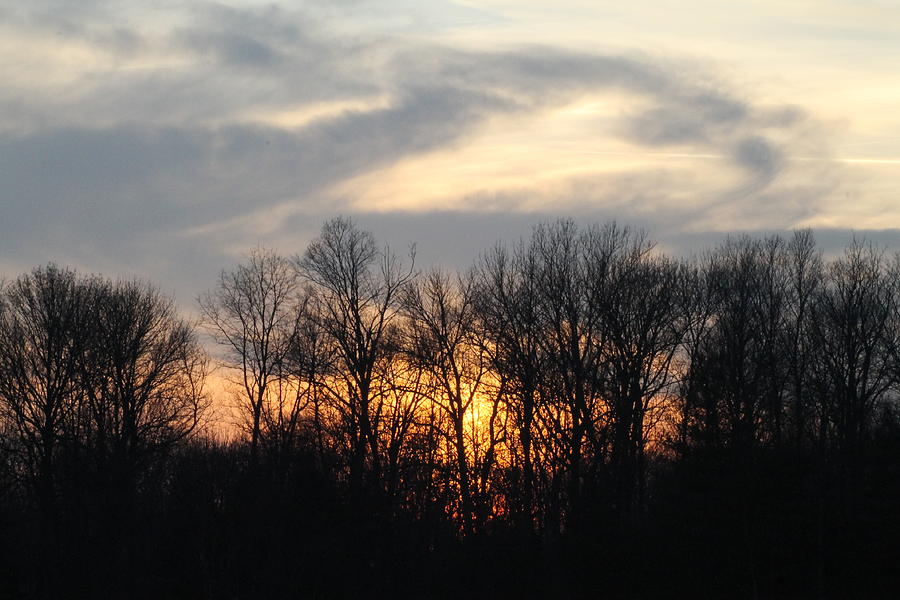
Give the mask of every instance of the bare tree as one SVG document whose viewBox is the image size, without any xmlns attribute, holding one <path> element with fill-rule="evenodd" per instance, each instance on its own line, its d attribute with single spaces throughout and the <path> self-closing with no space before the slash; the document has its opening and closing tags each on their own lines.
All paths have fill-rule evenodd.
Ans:
<svg viewBox="0 0 900 600">
<path fill-rule="evenodd" d="M 703 394 L 703 400 L 695 406 L 706 414 L 699 422 L 707 429 L 700 434 L 733 447 L 748 448 L 759 443 L 776 443 L 780 440 L 789 373 L 789 366 L 786 348 L 788 344 L 790 286 L 784 241 L 777 237 L 761 240 L 730 238 L 716 250 L 708 264 L 706 278 L 715 282 L 716 307 L 712 319 L 713 325 L 692 359 L 691 373 L 700 377 L 703 386 L 694 386 L 694 392 Z"/>
<path fill-rule="evenodd" d="M 380 375 L 392 384 L 386 391 L 383 405 L 384 415 L 381 428 L 383 451 L 385 458 L 385 486 L 388 498 L 398 504 L 404 496 L 423 492 L 414 486 L 412 481 L 403 481 L 403 476 L 416 461 L 412 453 L 413 436 L 423 428 L 422 423 L 428 418 L 424 415 L 427 398 L 427 384 L 426 371 L 401 354 L 384 363 L 384 367 L 389 371 Z"/>
<path fill-rule="evenodd" d="M 676 447 L 683 453 L 693 444 L 717 446 L 720 429 L 717 398 L 707 390 L 708 379 L 706 375 L 707 363 L 706 354 L 710 345 L 709 338 L 715 333 L 715 316 L 720 300 L 720 287 L 715 273 L 709 263 L 715 259 L 710 253 L 700 258 L 694 258 L 681 267 L 679 294 L 678 302 L 681 307 L 680 318 L 684 325 L 683 345 L 677 362 L 680 373 L 677 416 L 673 416 L 676 435 Z"/>
<path fill-rule="evenodd" d="M 623 524 L 629 519 L 636 517 L 644 498 L 645 454 L 648 432 L 669 408 L 668 391 L 674 378 L 673 361 L 680 346 L 686 325 L 679 303 L 679 266 L 668 259 L 652 255 L 652 245 L 639 235 L 633 238 L 624 252 L 614 258 L 607 292 L 602 298 L 601 325 L 605 342 L 602 353 L 601 382 L 613 431 L 610 458 L 617 495 L 615 507 Z"/>
<path fill-rule="evenodd" d="M 452 447 L 456 479 L 459 491 L 459 513 L 463 531 L 470 532 L 475 528 L 476 507 L 485 499 L 476 497 L 475 491 L 485 491 L 494 461 L 498 440 L 497 430 L 500 393 L 489 394 L 487 388 L 490 364 L 481 335 L 474 304 L 474 278 L 454 278 L 439 270 L 433 270 L 416 285 L 409 286 L 404 296 L 404 310 L 410 322 L 411 341 L 409 345 L 414 361 L 428 372 L 432 390 L 428 397 L 440 410 L 449 427 L 446 435 Z M 481 429 L 486 429 L 488 434 L 482 440 Z M 483 409 L 485 422 L 479 422 Z"/>
<path fill-rule="evenodd" d="M 836 446 L 844 473 L 847 510 L 853 510 L 851 499 L 855 496 L 855 485 L 852 479 L 859 471 L 859 465 L 876 406 L 897 382 L 893 359 L 900 337 L 895 319 L 897 312 L 897 287 L 882 251 L 867 243 L 854 239 L 842 257 L 828 265 L 826 279 L 816 298 L 811 321 L 817 355 L 812 367 L 821 420 L 821 434 Z"/>
<path fill-rule="evenodd" d="M 153 286 L 135 281 L 110 282 L 94 279 L 88 299 L 89 328 L 81 334 L 87 343 L 78 365 L 83 402 L 80 410 L 83 422 L 78 441 L 91 459 L 87 488 L 98 513 L 101 539 L 109 545 L 112 585 L 125 596 L 132 593 L 142 548 L 138 518 L 139 492 L 150 475 L 157 474 L 173 446 L 188 436 L 199 423 L 209 402 L 204 388 L 207 360 L 192 324 L 178 317 L 173 300 L 162 296 Z"/>
<path fill-rule="evenodd" d="M 795 232 L 787 248 L 788 305 L 787 338 L 786 348 L 789 363 L 790 423 L 791 437 L 794 445 L 799 448 L 815 437 L 815 406 L 811 398 L 809 376 L 815 350 L 811 332 L 814 303 L 824 277 L 821 253 L 816 247 L 812 231 L 807 229 Z"/>
<path fill-rule="evenodd" d="M 549 368 L 545 386 L 553 402 L 544 403 L 549 429 L 564 440 L 567 455 L 568 503 L 571 518 L 577 520 L 582 509 L 580 496 L 583 481 L 590 481 L 605 461 L 610 432 L 601 396 L 600 373 L 605 340 L 602 319 L 604 297 L 610 293 L 610 274 L 616 257 L 631 245 L 632 232 L 613 223 L 580 231 L 572 221 L 562 221 L 555 224 L 536 228 L 532 238 L 540 263 L 540 315 L 544 333 L 542 344 Z"/>
<path fill-rule="evenodd" d="M 47 521 L 53 520 L 55 501 L 54 479 L 56 458 L 60 442 L 66 433 L 68 422 L 75 417 L 81 396 L 79 363 L 86 344 L 86 333 L 90 328 L 88 309 L 88 287 L 80 282 L 73 271 L 48 265 L 21 277 L 7 287 L 3 296 L 3 310 L 0 314 L 0 408 L 4 420 L 12 424 L 22 461 L 26 468 L 40 507 Z"/>
<path fill-rule="evenodd" d="M 208 360 L 197 339 L 193 324 L 178 317 L 173 301 L 163 296 L 150 285 L 134 281 L 126 281 L 118 283 L 96 282 L 90 304 L 90 329 L 82 334 L 90 341 L 80 365 L 80 373 L 90 424 L 90 444 L 104 471 L 125 489 L 133 487 L 137 475 L 153 458 L 190 434 L 199 423 L 209 402 L 204 388 Z"/>
<path fill-rule="evenodd" d="M 476 305 L 483 328 L 490 339 L 489 349 L 494 373 L 506 382 L 505 392 L 501 397 L 507 415 L 511 415 L 516 430 L 517 444 L 510 445 L 516 461 L 521 465 L 522 480 L 515 479 L 509 492 L 512 497 L 507 499 L 523 528 L 534 528 L 536 515 L 535 493 L 536 489 L 534 440 L 537 423 L 542 376 L 545 365 L 545 355 L 542 349 L 543 332 L 540 313 L 538 258 L 533 246 L 520 242 L 511 253 L 501 246 L 483 256 L 477 272 L 479 278 L 476 299 Z"/>
<path fill-rule="evenodd" d="M 267 444 L 280 456 L 295 448 L 305 433 L 306 410 L 313 407 L 311 441 L 318 452 L 320 459 L 324 457 L 324 431 L 319 416 L 319 380 L 330 370 L 329 353 L 323 334 L 311 312 L 314 302 L 312 290 L 304 289 L 298 295 L 294 308 L 295 314 L 289 349 L 279 366 L 280 375 L 274 383 L 277 388 L 263 408 L 263 429 Z"/>
<path fill-rule="evenodd" d="M 55 586 L 55 575 L 80 523 L 59 519 L 59 515 L 76 514 L 97 530 L 96 538 L 115 554 L 112 580 L 129 588 L 134 566 L 137 498 L 142 476 L 162 465 L 166 450 L 189 434 L 197 424 L 207 402 L 203 389 L 206 361 L 191 325 L 177 317 L 173 303 L 149 286 L 135 282 L 113 284 L 98 277 L 84 278 L 51 265 L 19 278 L 3 295 L 4 309 L 0 318 L 0 409 L 5 427 L 13 426 L 27 485 L 35 492 L 42 533 L 35 542 L 42 558 L 50 564 L 51 574 L 40 586 Z"/>
<path fill-rule="evenodd" d="M 359 229 L 350 219 L 336 218 L 325 223 L 319 237 L 309 245 L 304 255 L 295 259 L 299 273 L 314 286 L 316 302 L 315 317 L 334 354 L 332 364 L 334 376 L 328 389 L 344 421 L 348 448 L 351 486 L 357 495 L 366 482 L 370 492 L 380 491 L 383 465 L 380 436 L 385 396 L 390 390 L 390 383 L 379 376 L 388 372 L 384 367 L 396 353 L 396 345 L 391 343 L 393 326 L 398 314 L 399 292 L 413 276 L 412 263 L 407 269 L 389 249 L 379 250 L 371 233 Z"/>
<path fill-rule="evenodd" d="M 237 376 L 233 377 L 241 393 L 241 405 L 248 422 L 252 460 L 256 459 L 261 442 L 266 404 L 271 401 L 280 408 L 284 401 L 284 395 L 297 392 L 285 385 L 285 378 L 289 375 L 288 360 L 297 327 L 297 309 L 295 304 L 298 287 L 298 278 L 289 261 L 269 250 L 255 248 L 247 257 L 246 262 L 229 271 L 222 270 L 217 287 L 199 298 L 205 326 L 217 343 L 225 349 L 224 365 Z"/>
</svg>

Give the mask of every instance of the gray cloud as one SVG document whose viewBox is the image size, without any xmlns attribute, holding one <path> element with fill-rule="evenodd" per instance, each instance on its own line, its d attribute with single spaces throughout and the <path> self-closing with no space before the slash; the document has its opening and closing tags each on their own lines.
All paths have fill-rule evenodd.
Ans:
<svg viewBox="0 0 900 600">
<path fill-rule="evenodd" d="M 311 201 L 331 185 L 412 154 L 428 151 L 452 142 L 490 114 L 516 108 L 504 100 L 467 90 L 416 88 L 387 109 L 348 113 L 292 131 L 260 126 L 231 126 L 214 129 L 120 127 L 100 130 L 65 129 L 0 140 L 0 192 L 5 214 L 0 230 L 0 249 L 26 244 L 36 234 L 67 230 L 74 236 L 89 236 L 100 250 L 110 251 L 108 246 L 169 230 L 179 230 L 256 212 L 289 199 L 306 197 Z"/>
<path fill-rule="evenodd" d="M 234 32 L 222 32 L 216 33 L 204 31 L 187 31 L 180 36 L 186 46 L 204 55 L 211 54 L 216 54 L 226 63 L 239 66 L 262 68 L 274 65 L 284 60 L 284 56 L 278 50 L 268 43 L 245 34 Z"/>
<path fill-rule="evenodd" d="M 759 175 L 763 180 L 770 181 L 775 177 L 783 164 L 783 160 L 778 150 L 765 138 L 759 136 L 745 137 L 738 141 L 734 149 L 734 158 L 738 164 Z"/>
<path fill-rule="evenodd" d="M 682 96 L 677 93 L 664 97 L 665 103 L 635 115 L 627 125 L 626 133 L 632 139 L 646 145 L 668 145 L 695 142 L 707 143 L 745 121 L 750 111 L 746 104 L 729 97 L 725 94 L 706 91 Z"/>
</svg>

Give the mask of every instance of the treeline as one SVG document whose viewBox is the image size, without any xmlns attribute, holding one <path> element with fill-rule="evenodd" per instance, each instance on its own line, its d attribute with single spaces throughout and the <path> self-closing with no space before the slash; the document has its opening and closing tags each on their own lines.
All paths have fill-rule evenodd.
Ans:
<svg viewBox="0 0 900 600">
<path fill-rule="evenodd" d="M 302 255 L 285 257 L 257 248 L 199 298 L 197 324 L 178 316 L 171 301 L 147 284 L 85 276 L 50 265 L 6 283 L 0 296 L 0 402 L 0 596 L 21 597 L 440 597 L 892 597 L 900 583 L 895 566 L 900 554 L 900 257 L 856 239 L 836 258 L 825 260 L 810 231 L 766 238 L 735 237 L 689 261 L 665 256 L 640 232 L 613 224 L 583 227 L 569 221 L 543 224 L 517 244 L 490 248 L 466 272 L 415 269 L 414 253 L 402 260 L 347 218 L 329 221 Z M 241 435 L 229 440 L 213 418 L 203 337 L 230 395 L 215 402 L 233 405 Z"/>
</svg>

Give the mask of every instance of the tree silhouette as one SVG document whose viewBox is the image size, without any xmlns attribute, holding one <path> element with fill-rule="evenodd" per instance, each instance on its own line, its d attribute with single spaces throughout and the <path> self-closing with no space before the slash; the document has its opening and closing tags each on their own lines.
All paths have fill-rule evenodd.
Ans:
<svg viewBox="0 0 900 600">
<path fill-rule="evenodd" d="M 544 334 L 539 314 L 540 309 L 538 259 L 533 247 L 522 242 L 511 253 L 501 246 L 483 256 L 477 274 L 476 307 L 489 340 L 488 350 L 496 376 L 505 383 L 504 393 L 499 395 L 507 414 L 511 415 L 517 443 L 507 443 L 516 463 L 521 465 L 521 480 L 516 476 L 508 493 L 512 497 L 507 499 L 520 527 L 530 532 L 540 517 L 536 500 L 537 486 L 535 472 L 535 462 L 539 461 L 534 444 L 545 360 L 541 342 Z"/>
<path fill-rule="evenodd" d="M 4 290 L 0 323 L 0 400 L 4 422 L 15 432 L 14 451 L 26 471 L 30 489 L 34 495 L 41 514 L 42 536 L 54 543 L 57 523 L 57 462 L 60 445 L 72 429 L 71 425 L 78 415 L 78 406 L 82 397 L 79 364 L 88 342 L 84 334 L 92 328 L 89 319 L 89 296 L 93 284 L 80 282 L 73 271 L 50 265 L 21 276 Z"/>
<path fill-rule="evenodd" d="M 295 261 L 301 275 L 314 286 L 315 318 L 335 356 L 332 366 L 335 375 L 328 388 L 343 422 L 348 447 L 350 480 L 355 493 L 379 493 L 383 485 L 382 477 L 383 461 L 379 436 L 384 414 L 384 399 L 390 391 L 390 384 L 379 377 L 396 352 L 392 330 L 399 308 L 399 292 L 412 276 L 412 265 L 406 270 L 388 248 L 380 252 L 371 233 L 360 230 L 350 219 L 336 218 L 324 224 L 320 236 L 309 245 L 304 255 Z"/>
<path fill-rule="evenodd" d="M 299 286 L 296 274 L 288 261 L 269 250 L 255 248 L 248 256 L 246 262 L 229 271 L 222 271 L 216 288 L 200 297 L 199 301 L 207 329 L 216 341 L 226 352 L 225 365 L 236 372 L 236 383 L 241 392 L 241 407 L 246 418 L 250 436 L 251 459 L 256 460 L 261 443 L 267 402 L 275 403 L 278 419 L 282 416 L 287 394 L 294 404 L 288 411 L 293 412 L 300 408 L 301 394 L 297 388 L 291 389 L 286 379 L 290 375 L 288 362 L 297 330 L 296 302 Z"/>
<path fill-rule="evenodd" d="M 239 430 L 213 418 L 216 397 L 207 391 L 208 359 L 194 322 L 181 316 L 172 300 L 144 281 L 110 280 L 51 265 L 35 269 L 0 287 L 0 596 L 16 598 L 101 597 L 456 597 L 465 594 L 500 597 L 892 597 L 898 585 L 900 471 L 900 256 L 856 239 L 837 257 L 827 259 L 807 229 L 786 237 L 734 236 L 691 259 L 667 257 L 641 232 L 614 224 L 581 226 L 572 221 L 545 222 L 512 246 L 495 245 L 467 272 L 434 267 L 420 276 L 348 219 L 329 220 L 304 254 L 289 259 L 258 247 L 199 299 L 203 323 L 242 404 Z"/>
<path fill-rule="evenodd" d="M 404 311 L 410 323 L 412 361 L 428 373 L 429 389 L 428 398 L 440 411 L 442 419 L 447 421 L 448 430 L 440 432 L 450 441 L 455 468 L 454 473 L 459 492 L 459 513 L 462 529 L 470 533 L 476 526 L 476 505 L 482 505 L 488 500 L 475 497 L 485 490 L 493 464 L 498 440 L 496 423 L 498 406 L 498 394 L 493 394 L 493 401 L 487 401 L 488 390 L 489 362 L 479 328 L 474 305 L 475 284 L 473 278 L 455 279 L 438 270 L 433 270 L 415 284 L 408 287 L 404 296 Z M 485 448 L 475 436 L 475 431 L 466 429 L 485 425 L 477 422 L 481 404 L 490 404 L 484 407 L 488 433 Z"/>
</svg>

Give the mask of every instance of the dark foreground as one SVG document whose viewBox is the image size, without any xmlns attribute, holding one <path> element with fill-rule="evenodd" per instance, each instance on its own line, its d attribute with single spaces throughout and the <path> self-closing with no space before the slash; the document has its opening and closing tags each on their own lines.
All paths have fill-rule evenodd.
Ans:
<svg viewBox="0 0 900 600">
<path fill-rule="evenodd" d="M 300 452 L 278 460 L 262 458 L 252 471 L 244 448 L 195 443 L 170 456 L 166 469 L 142 482 L 138 493 L 127 499 L 86 471 L 63 487 L 53 522 L 48 522 L 9 485 L 3 499 L 0 556 L 0 598 L 339 598 L 343 597 L 440 598 L 476 597 L 745 598 L 891 598 L 900 584 L 897 566 L 900 531 L 900 438 L 895 430 L 882 430 L 852 488 L 840 489 L 841 476 L 803 454 L 768 450 L 737 458 L 726 453 L 693 454 L 674 462 L 654 464 L 646 509 L 627 523 L 615 518 L 599 488 L 583 499 L 584 510 L 564 532 L 524 528 L 499 517 L 487 522 L 476 532 L 465 536 L 439 510 L 415 513 L 408 507 L 360 506 L 309 457 Z"/>
</svg>

